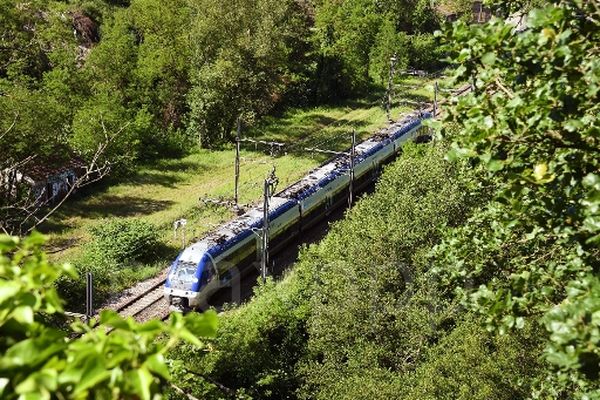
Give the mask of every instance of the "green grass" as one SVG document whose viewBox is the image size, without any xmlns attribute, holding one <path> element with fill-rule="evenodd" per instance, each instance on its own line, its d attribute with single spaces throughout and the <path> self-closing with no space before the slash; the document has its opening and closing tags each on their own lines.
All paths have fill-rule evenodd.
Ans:
<svg viewBox="0 0 600 400">
<path fill-rule="evenodd" d="M 188 218 L 187 239 L 197 238 L 235 215 L 227 208 L 200 204 L 201 197 L 218 197 L 231 198 L 233 194 L 234 148 L 230 146 L 220 150 L 196 149 L 189 155 L 180 159 L 164 159 L 139 168 L 136 173 L 116 184 L 104 184 L 88 190 L 88 194 L 69 201 L 40 229 L 50 237 L 49 247 L 53 261 L 70 261 L 82 252 L 82 246 L 90 240 L 89 227 L 102 222 L 103 218 L 118 217 L 137 217 L 152 223 L 159 229 L 163 242 L 174 254 L 180 243 L 173 238 L 172 223 L 179 218 Z M 354 128 L 362 139 L 388 124 L 382 101 L 382 91 L 367 98 L 349 101 L 336 105 L 305 109 L 290 109 L 280 116 L 267 117 L 245 132 L 246 136 L 289 143 L 288 153 L 274 157 L 267 155 L 264 148 L 244 145 L 241 155 L 240 202 L 248 204 L 259 200 L 262 192 L 262 181 L 272 166 L 276 167 L 281 189 L 294 182 L 325 160 L 328 156 L 305 153 L 302 148 L 312 146 L 335 150 L 341 150 L 350 147 L 350 133 Z M 432 82 L 419 78 L 410 78 L 402 82 L 407 85 L 421 85 L 417 88 L 399 87 L 394 98 L 424 101 L 432 98 Z M 414 105 L 402 104 L 399 100 L 392 110 L 392 117 L 397 118 L 400 114 L 415 109 Z M 146 273 L 136 273 L 135 279 L 142 279 L 154 273 L 158 268 L 145 268 Z M 165 266 L 171 259 L 164 259 Z"/>
</svg>

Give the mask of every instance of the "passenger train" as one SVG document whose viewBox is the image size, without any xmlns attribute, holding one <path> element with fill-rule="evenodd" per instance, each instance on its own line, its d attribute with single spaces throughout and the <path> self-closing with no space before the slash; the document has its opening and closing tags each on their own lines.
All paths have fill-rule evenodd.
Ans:
<svg viewBox="0 0 600 400">
<path fill-rule="evenodd" d="M 168 274 L 164 289 L 164 294 L 172 309 L 180 310 L 206 307 L 210 296 L 223 287 L 229 285 L 234 276 L 238 278 L 260 260 L 260 236 L 255 233 L 263 226 L 263 204 L 254 207 L 235 219 L 221 226 L 201 240 L 194 243 L 182 251 L 173 263 Z M 275 254 L 280 251 L 296 237 L 312 227 L 333 211 L 347 204 L 350 178 L 351 159 L 344 154 L 330 160 L 313 170 L 305 177 L 274 195 L 269 202 L 269 254 Z M 359 193 L 376 179 L 382 165 L 390 162 L 395 158 L 406 141 L 419 138 L 424 128 L 421 121 L 432 116 L 429 112 L 410 115 L 355 146 L 353 192 Z"/>
</svg>

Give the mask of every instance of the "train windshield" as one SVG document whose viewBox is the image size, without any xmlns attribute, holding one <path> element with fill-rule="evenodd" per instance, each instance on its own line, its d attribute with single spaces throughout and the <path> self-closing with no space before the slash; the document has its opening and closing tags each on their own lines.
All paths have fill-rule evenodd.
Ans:
<svg viewBox="0 0 600 400">
<path fill-rule="evenodd" d="M 173 288 L 185 290 L 192 290 L 192 286 L 199 280 L 195 277 L 196 274 L 197 265 L 192 262 L 187 262 L 179 261 L 171 273 L 169 277 L 171 285 Z"/>
</svg>

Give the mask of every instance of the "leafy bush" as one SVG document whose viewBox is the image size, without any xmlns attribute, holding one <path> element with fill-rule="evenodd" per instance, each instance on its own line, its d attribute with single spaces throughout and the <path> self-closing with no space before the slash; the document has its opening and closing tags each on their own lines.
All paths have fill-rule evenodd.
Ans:
<svg viewBox="0 0 600 400">
<path fill-rule="evenodd" d="M 456 80 L 471 81 L 477 88 L 448 109 L 446 123 L 460 123 L 464 129 L 451 135 L 456 144 L 450 154 L 451 158 L 467 158 L 486 167 L 489 176 L 496 180 L 497 191 L 485 217 L 450 236 L 442 249 L 450 261 L 440 264 L 440 272 L 450 271 L 459 280 L 480 282 L 472 290 L 460 291 L 465 303 L 483 315 L 489 327 L 502 332 L 525 328 L 530 320 L 545 325 L 547 376 L 541 388 L 552 386 L 551 396 L 562 390 L 567 392 L 564 398 L 600 398 L 600 357 L 598 272 L 600 268 L 600 106 L 598 99 L 600 80 L 598 58 L 594 56 L 600 49 L 600 16 L 596 1 L 534 1 L 539 6 L 528 13 L 522 30 L 515 34 L 514 22 L 500 18 L 478 27 L 457 22 L 445 38 L 448 48 L 458 66 Z M 528 2 L 494 1 L 488 3 L 503 16 L 515 15 L 515 9 Z M 550 394 L 533 394 L 539 399 Z"/>
<path fill-rule="evenodd" d="M 409 36 L 409 64 L 412 68 L 429 71 L 433 71 L 442 67 L 444 63 L 440 60 L 443 58 L 443 49 L 440 45 L 439 41 L 432 34 L 426 33 Z"/>
<path fill-rule="evenodd" d="M 158 232 L 153 225 L 138 219 L 123 219 L 115 218 L 102 221 L 91 229 L 92 241 L 83 247 L 83 252 L 72 260 L 79 274 L 92 273 L 94 282 L 94 305 L 98 306 L 110 296 L 142 279 L 151 276 L 166 265 L 157 262 L 152 259 L 159 254 L 159 249 L 163 249 L 158 240 Z M 84 303 L 85 287 L 85 278 L 76 279 L 61 277 L 57 282 L 59 292 L 67 301 L 69 309 L 73 311 L 80 311 Z"/>
<path fill-rule="evenodd" d="M 235 391 L 238 398 L 247 398 L 245 394 L 250 393 L 253 397 L 277 399 L 289 398 L 300 385 L 299 374 L 295 373 L 295 367 L 305 351 L 306 335 L 305 321 L 308 310 L 305 306 L 307 302 L 302 294 L 306 288 L 306 283 L 296 273 L 277 284 L 270 280 L 256 289 L 255 296 L 251 302 L 231 311 L 220 317 L 219 328 L 219 336 L 210 344 L 215 351 L 201 356 L 191 347 L 179 348 L 172 356 L 182 360 L 185 368 L 195 373 L 182 376 L 179 385 L 200 398 L 222 398 L 221 389 L 225 387 Z M 198 378 L 198 374 L 209 379 L 205 382 Z"/>
<path fill-rule="evenodd" d="M 151 256 L 155 254 L 158 243 L 158 234 L 156 228 L 151 224 L 142 220 L 136 219 L 127 219 L 115 218 L 102 221 L 90 229 L 93 236 L 93 241 L 87 252 L 96 253 L 94 257 L 108 262 L 121 263 L 128 263 L 136 261 L 148 260 Z"/>
<path fill-rule="evenodd" d="M 417 364 L 432 340 L 444 334 L 438 327 L 445 316 L 446 301 L 437 293 L 434 283 L 424 279 L 428 266 L 423 260 L 424 254 L 440 240 L 446 227 L 461 224 L 470 210 L 482 198 L 476 188 L 471 186 L 471 175 L 465 165 L 444 162 L 445 146 L 439 144 L 432 146 L 406 146 L 401 159 L 386 170 L 379 183 L 375 194 L 362 200 L 341 224 L 336 225 L 325 239 L 311 251 L 313 258 L 307 266 L 313 270 L 314 279 L 320 283 L 310 301 L 312 311 L 307 323 L 309 335 L 308 342 L 309 356 L 305 358 L 302 370 L 305 381 L 304 393 L 320 393 L 316 398 L 327 398 L 343 392 L 342 398 L 362 397 L 359 377 L 364 371 L 381 376 L 386 369 L 397 375 Z M 367 398 L 387 398 L 387 394 L 373 386 Z"/>
<path fill-rule="evenodd" d="M 372 79 L 382 84 L 387 82 L 390 66 L 390 57 L 396 56 L 395 68 L 398 70 L 405 70 L 408 60 L 407 41 L 406 36 L 403 32 L 398 33 L 391 20 L 384 20 L 377 35 L 369 56 L 369 73 Z"/>
<path fill-rule="evenodd" d="M 443 339 L 428 350 L 425 361 L 415 371 L 410 373 L 405 383 L 402 399 L 439 400 L 444 399 L 485 400 L 489 399 L 506 400 L 525 398 L 529 395 L 532 384 L 540 370 L 537 354 L 541 349 L 538 333 L 532 330 L 513 336 L 505 335 L 497 336 L 486 331 L 476 318 L 468 317 L 462 321 Z"/>
<path fill-rule="evenodd" d="M 133 398 L 147 400 L 159 398 L 169 385 L 171 375 L 164 354 L 180 340 L 185 340 L 198 348 L 203 345 L 199 338 L 216 335 L 217 314 L 211 311 L 201 315 L 194 313 L 184 316 L 175 312 L 166 323 L 154 320 L 140 325 L 130 319 L 126 320 L 113 311 L 103 311 L 98 321 L 88 323 L 76 322 L 60 330 L 47 323 L 48 316 L 64 318 L 62 303 L 54 288 L 55 281 L 63 274 L 76 274 L 69 265 L 52 265 L 40 248 L 45 241 L 41 234 L 34 234 L 24 239 L 0 235 L 0 398 L 9 400 L 24 399 L 84 399 Z M 168 341 L 158 338 L 168 336 Z M 112 330 L 109 336 L 106 329 Z"/>
</svg>

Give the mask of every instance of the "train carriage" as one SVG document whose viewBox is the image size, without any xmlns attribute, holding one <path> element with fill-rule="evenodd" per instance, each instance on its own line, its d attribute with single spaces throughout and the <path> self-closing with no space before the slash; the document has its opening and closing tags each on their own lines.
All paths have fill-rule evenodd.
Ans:
<svg viewBox="0 0 600 400">
<path fill-rule="evenodd" d="M 164 289 L 165 296 L 174 309 L 205 308 L 210 296 L 220 288 L 228 284 L 234 275 L 241 276 L 256 264 L 259 259 L 260 240 L 257 232 L 263 227 L 263 206 L 259 205 L 233 220 L 223 225 L 203 239 L 184 249 L 171 266 Z M 306 177 L 284 189 L 271 198 L 269 204 L 270 252 L 276 254 L 301 232 L 309 229 L 335 210 L 347 204 L 351 163 L 347 154 L 336 157 L 310 172 Z M 405 142 L 418 136 L 423 127 L 422 120 L 430 117 L 429 113 L 408 117 L 355 146 L 354 180 L 353 189 L 358 193 L 374 181 L 382 166 L 392 161 L 397 155 Z"/>
</svg>

